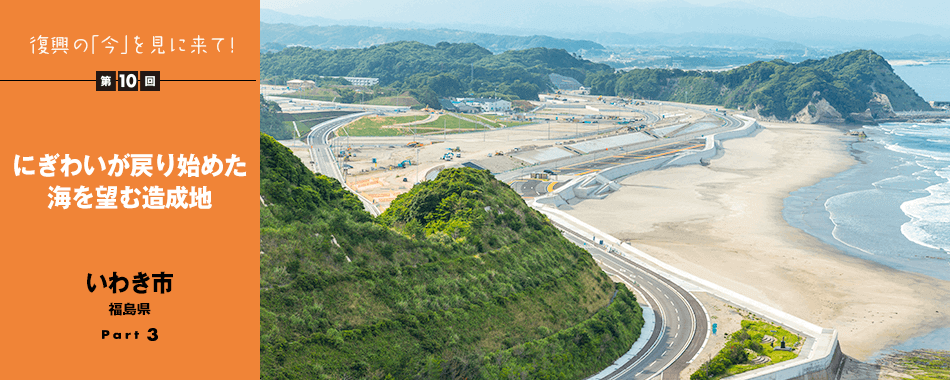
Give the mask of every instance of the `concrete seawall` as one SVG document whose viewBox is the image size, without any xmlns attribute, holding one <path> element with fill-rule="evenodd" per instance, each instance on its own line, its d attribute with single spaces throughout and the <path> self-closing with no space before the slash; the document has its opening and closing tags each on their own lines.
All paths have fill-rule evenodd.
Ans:
<svg viewBox="0 0 950 380">
<path fill-rule="evenodd" d="M 836 380 L 839 376 L 844 357 L 837 339 L 837 331 L 832 329 L 825 329 L 817 338 L 806 358 L 804 353 L 797 358 L 792 360 L 775 364 L 740 374 L 725 378 L 731 380 Z"/>
<path fill-rule="evenodd" d="M 805 337 L 800 354 L 797 358 L 730 377 L 729 380 L 832 380 L 838 378 L 844 357 L 840 349 L 837 330 L 823 328 L 680 270 L 647 255 L 641 251 L 558 210 L 540 206 L 544 204 L 556 206 L 575 204 L 585 198 L 602 198 L 604 191 L 616 180 L 643 171 L 683 165 L 700 164 L 721 155 L 721 141 L 750 136 L 764 128 L 753 119 L 743 117 L 743 126 L 734 130 L 707 136 L 704 150 L 620 165 L 576 178 L 548 195 L 535 199 L 536 207 L 554 220 L 580 233 L 603 236 L 606 243 L 618 248 L 620 255 L 648 267 L 681 285 L 687 283 L 705 290 L 754 313 L 766 320 L 783 326 L 796 333 Z M 591 186 L 592 182 L 601 186 Z"/>
<path fill-rule="evenodd" d="M 704 149 L 697 152 L 691 152 L 678 154 L 671 157 L 660 157 L 616 166 L 575 178 L 555 191 L 537 199 L 539 203 L 560 206 L 577 203 L 580 199 L 601 199 L 606 196 L 607 188 L 615 188 L 613 181 L 640 172 L 668 167 L 700 164 L 717 156 L 720 152 L 720 142 L 725 140 L 750 136 L 764 128 L 753 119 L 740 116 L 744 121 L 743 126 L 734 130 L 709 135 L 705 137 L 706 141 Z M 591 186 L 592 182 L 600 184 L 602 186 Z"/>
<path fill-rule="evenodd" d="M 532 206 L 560 225 L 584 236 L 591 235 L 603 240 L 605 245 L 614 249 L 618 256 L 637 263 L 687 289 L 701 289 L 737 306 L 750 311 L 760 318 L 783 327 L 805 338 L 799 356 L 794 359 L 764 367 L 726 378 L 732 380 L 830 380 L 838 378 L 844 356 L 840 350 L 837 331 L 833 329 L 824 329 L 814 324 L 684 271 L 647 254 L 632 246 L 560 210 L 543 206 L 536 201 Z"/>
</svg>

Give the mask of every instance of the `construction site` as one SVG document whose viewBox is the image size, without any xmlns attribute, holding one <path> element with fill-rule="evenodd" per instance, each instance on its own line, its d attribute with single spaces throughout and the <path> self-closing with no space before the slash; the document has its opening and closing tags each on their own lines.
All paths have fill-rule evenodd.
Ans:
<svg viewBox="0 0 950 380">
<path fill-rule="evenodd" d="M 355 136 L 351 131 L 361 123 L 356 120 L 336 130 L 329 140 L 333 154 L 348 186 L 372 202 L 381 212 L 399 195 L 406 192 L 416 183 L 432 179 L 444 168 L 465 166 L 490 171 L 527 197 L 537 195 L 536 186 L 522 186 L 525 181 L 544 182 L 543 188 L 553 189 L 557 183 L 613 165 L 702 147 L 701 135 L 729 127 L 727 120 L 718 116 L 718 110 L 693 106 L 578 95 L 542 94 L 531 112 L 505 115 L 461 115 L 439 110 L 423 110 L 400 113 L 401 117 L 414 117 L 415 121 L 375 126 L 371 129 L 382 136 Z M 307 162 L 307 145 L 285 140 L 286 145 Z M 374 115 L 363 118 L 375 118 L 376 124 L 385 123 L 387 115 Z"/>
</svg>

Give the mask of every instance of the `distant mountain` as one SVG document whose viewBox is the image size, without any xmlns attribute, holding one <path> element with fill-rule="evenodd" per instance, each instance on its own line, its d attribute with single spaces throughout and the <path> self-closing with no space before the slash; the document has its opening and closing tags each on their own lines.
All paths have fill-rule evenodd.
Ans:
<svg viewBox="0 0 950 380">
<path fill-rule="evenodd" d="M 623 33 L 627 34 L 652 33 L 686 34 L 691 33 L 740 35 L 793 42 L 821 48 L 843 48 L 868 47 L 867 42 L 880 41 L 895 41 L 911 35 L 950 36 L 950 27 L 907 22 L 872 20 L 858 20 L 835 18 L 839 13 L 807 17 L 792 16 L 775 10 L 741 3 L 731 3 L 718 6 L 702 6 L 680 1 L 637 2 L 632 3 L 574 0 L 522 0 L 514 7 L 510 1 L 484 0 L 479 6 L 466 9 L 462 12 L 447 12 L 442 8 L 424 9 L 420 7 L 391 5 L 368 10 L 360 15 L 362 20 L 337 20 L 337 24 L 384 26 L 403 28 L 423 28 L 427 29 L 448 28 L 483 33 L 501 33 L 515 35 L 542 34 L 557 38 L 578 38 L 591 40 L 605 45 L 611 43 L 601 39 L 604 33 Z M 284 16 L 278 16 L 262 10 L 262 22 L 295 22 Z M 320 14 L 318 10 L 303 4 L 287 11 L 302 14 Z M 319 18 L 300 20 L 299 25 L 330 25 Z M 400 20 L 396 22 L 368 21 L 370 20 Z"/>
<path fill-rule="evenodd" d="M 592 88 L 592 93 L 606 95 L 619 95 L 650 99 L 725 106 L 732 108 L 742 108 L 762 117 L 803 122 L 852 121 L 858 122 L 890 117 L 894 111 L 925 110 L 932 108 L 896 74 L 884 58 L 870 50 L 857 50 L 820 60 L 809 60 L 796 64 L 783 61 L 758 62 L 727 71 L 708 72 L 656 69 L 636 69 L 621 74 L 605 72 L 594 73 L 586 77 L 586 85 Z"/>
<path fill-rule="evenodd" d="M 793 42 L 783 41 L 768 38 L 734 34 L 708 33 L 691 32 L 687 33 L 641 33 L 633 34 L 612 32 L 599 35 L 595 41 L 604 45 L 617 46 L 644 46 L 649 47 L 656 46 L 679 47 L 687 46 L 700 47 L 717 47 L 751 49 L 783 50 L 801 52 L 807 50 L 807 46 Z"/>
<path fill-rule="evenodd" d="M 441 42 L 460 43 L 474 43 L 496 53 L 512 50 L 519 50 L 540 47 L 585 53 L 591 51 L 604 51 L 605 47 L 593 41 L 562 39 L 539 35 L 525 36 L 500 35 L 484 33 L 478 33 L 447 29 L 402 29 L 360 26 L 302 26 L 287 24 L 273 24 L 260 22 L 260 41 L 262 46 L 276 50 L 274 43 L 281 45 L 300 45 L 323 49 L 360 48 L 400 41 L 416 41 L 431 45 Z"/>
<path fill-rule="evenodd" d="M 322 50 L 303 47 L 290 47 L 277 52 L 262 54 L 260 59 L 261 79 L 267 82 L 281 84 L 290 79 L 318 79 L 322 76 L 346 76 L 379 78 L 379 84 L 403 91 L 411 91 L 420 102 L 439 108 L 438 97 L 471 95 L 480 96 L 500 96 L 512 99 L 537 99 L 537 93 L 553 88 L 548 75 L 554 73 L 570 77 L 582 82 L 589 73 L 613 70 L 610 66 L 585 60 L 564 50 L 539 47 L 521 50 L 511 50 L 497 54 L 472 43 L 457 43 L 439 42 L 433 46 L 413 41 L 401 41 L 357 49 Z"/>
<path fill-rule="evenodd" d="M 260 9 L 260 22 L 265 23 L 277 24 L 281 23 L 292 24 L 301 26 L 324 25 L 341 25 L 340 21 L 317 17 L 294 15 L 275 11 L 268 9 Z"/>
</svg>

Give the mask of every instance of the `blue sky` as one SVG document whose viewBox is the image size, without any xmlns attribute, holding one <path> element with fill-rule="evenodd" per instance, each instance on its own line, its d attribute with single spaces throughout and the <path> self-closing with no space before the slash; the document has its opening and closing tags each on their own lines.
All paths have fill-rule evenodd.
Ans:
<svg viewBox="0 0 950 380">
<path fill-rule="evenodd" d="M 408 0 L 260 0 L 261 7 L 293 14 L 316 16 L 333 19 L 368 20 L 383 22 L 407 22 L 430 23 L 434 21 L 461 21 L 466 20 L 460 13 L 470 11 L 480 15 L 498 9 L 510 11 L 530 11 L 539 7 L 553 6 L 568 11 L 573 7 L 581 6 L 601 8 L 606 11 L 674 4 L 704 6 L 746 7 L 751 6 L 766 8 L 797 17 L 827 17 L 852 20 L 881 20 L 936 25 L 950 27 L 950 7 L 945 0 L 742 0 L 546 0 L 484 0 L 478 1 Z"/>
</svg>

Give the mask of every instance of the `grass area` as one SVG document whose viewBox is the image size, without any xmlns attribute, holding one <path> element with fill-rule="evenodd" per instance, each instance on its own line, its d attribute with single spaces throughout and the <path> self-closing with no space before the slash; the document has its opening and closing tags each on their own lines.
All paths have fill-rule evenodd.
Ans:
<svg viewBox="0 0 950 380">
<path fill-rule="evenodd" d="M 510 116 L 504 115 L 494 115 L 488 114 L 486 115 L 480 115 L 486 118 L 490 119 L 496 122 L 499 126 L 503 125 L 506 127 L 511 127 L 529 124 L 535 123 L 530 121 L 518 121 L 512 120 Z"/>
<path fill-rule="evenodd" d="M 476 123 L 467 118 L 460 119 L 447 115 L 442 115 L 439 119 L 431 122 L 415 126 L 414 127 L 417 131 L 422 133 L 431 132 L 438 132 L 440 133 L 445 129 L 447 133 L 451 133 L 468 132 L 488 129 L 482 125 Z"/>
<path fill-rule="evenodd" d="M 306 89 L 294 92 L 283 94 L 281 96 L 294 98 L 324 101 L 331 101 L 340 95 L 336 92 L 326 88 L 319 87 L 317 88 Z"/>
<path fill-rule="evenodd" d="M 763 337 L 767 335 L 777 338 L 774 347 L 780 347 L 780 343 L 784 337 L 787 347 L 796 347 L 801 338 L 781 327 L 763 321 L 743 320 L 741 324 L 741 329 L 732 334 L 725 347 L 712 359 L 704 364 L 690 376 L 690 380 L 719 379 L 796 358 L 798 354 L 792 351 L 775 350 L 771 345 L 762 343 Z M 751 361 L 759 356 L 767 356 L 772 360 L 764 364 L 752 364 Z M 754 354 L 747 351 L 752 350 Z"/>
<path fill-rule="evenodd" d="M 411 135 L 412 133 L 409 128 L 382 128 L 385 126 L 412 122 L 425 119 L 428 116 L 422 115 L 420 116 L 405 116 L 383 117 L 363 117 L 345 127 L 345 131 L 337 132 L 340 134 L 347 134 L 350 136 L 388 136 Z"/>
<path fill-rule="evenodd" d="M 352 113 L 348 111 L 326 111 L 322 112 L 294 113 L 283 113 L 279 114 L 281 120 L 281 124 L 285 131 L 290 135 L 297 136 L 292 122 L 296 122 L 297 128 L 300 132 L 301 136 L 306 135 L 310 128 L 320 123 L 334 118 Z"/>
<path fill-rule="evenodd" d="M 950 379 L 950 352 L 946 351 L 926 350 L 916 350 L 902 356 L 897 363 L 904 369 L 916 380 L 945 380 Z"/>
<path fill-rule="evenodd" d="M 385 213 L 376 218 L 363 211 L 359 200 L 331 178 L 314 175 L 287 148 L 261 134 L 260 194 L 266 205 L 260 206 L 260 379 L 419 379 L 584 378 L 609 365 L 635 342 L 643 325 L 642 312 L 630 290 L 611 282 L 588 253 L 564 238 L 543 215 L 528 207 L 512 189 L 485 171 L 452 168 L 443 170 L 435 180 L 423 182 L 397 198 Z"/>
<path fill-rule="evenodd" d="M 421 104 L 416 99 L 411 96 L 407 95 L 401 95 L 399 96 L 392 96 L 378 97 L 371 100 L 365 102 L 365 104 L 374 105 L 397 106 L 420 106 Z"/>
</svg>

